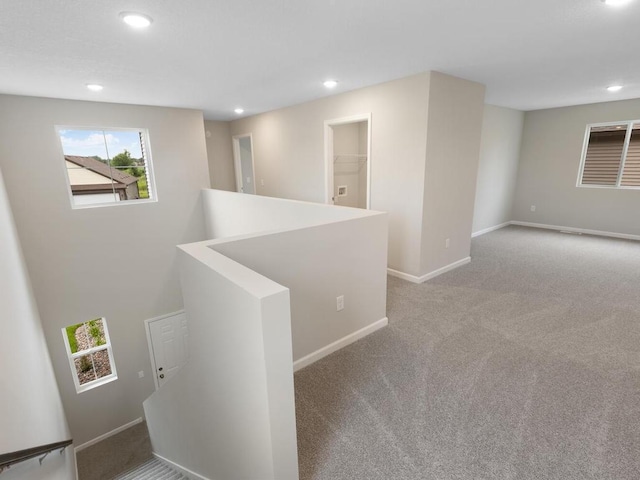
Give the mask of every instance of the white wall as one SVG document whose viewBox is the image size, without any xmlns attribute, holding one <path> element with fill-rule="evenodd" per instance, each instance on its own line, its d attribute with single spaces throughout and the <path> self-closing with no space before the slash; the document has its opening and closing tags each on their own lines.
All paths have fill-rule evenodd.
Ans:
<svg viewBox="0 0 640 480">
<path fill-rule="evenodd" d="M 27 461 L 12 466 L 9 470 L 2 473 L 2 480 L 76 480 L 76 473 L 73 446 L 69 446 L 61 455 L 58 451 L 51 452 L 44 461 L 42 465 L 40 465 L 37 457 Z"/>
<path fill-rule="evenodd" d="M 432 71 L 429 96 L 426 166 L 424 180 L 424 204 L 422 228 L 422 274 L 428 275 L 437 270 L 467 259 L 470 254 L 470 244 L 481 133 L 485 89 L 483 85 Z M 446 238 L 450 238 L 450 247 L 446 248 Z"/>
<path fill-rule="evenodd" d="M 386 317 L 386 219 L 383 214 L 296 230 L 285 233 L 266 234 L 259 237 L 246 238 L 214 246 L 217 251 L 260 273 L 291 290 L 291 313 L 293 352 L 293 360 L 297 361 L 331 344 L 370 326 Z M 336 298 L 340 295 L 344 295 L 345 309 L 340 312 L 336 311 Z"/>
<path fill-rule="evenodd" d="M 12 96 L 0 96 L 0 162 L 32 283 L 55 373 L 74 440 L 80 444 L 142 416 L 142 402 L 154 388 L 143 320 L 181 309 L 182 301 L 177 270 L 175 245 L 205 238 L 199 192 L 209 181 L 202 114 L 198 111 Z M 153 203 L 71 210 L 62 153 L 54 125 L 98 126 L 148 128 L 159 200 Z M 100 316 L 107 318 L 119 380 L 80 394 L 76 394 L 60 328 Z M 143 379 L 138 378 L 139 370 L 147 373 Z"/>
<path fill-rule="evenodd" d="M 358 158 L 351 156 L 340 158 L 334 164 L 334 188 L 335 204 L 355 208 L 359 208 L 360 190 L 360 180 Z M 360 123 L 355 123 L 333 126 L 334 144 L 334 156 L 346 154 L 360 154 L 359 144 L 360 140 Z M 347 196 L 338 197 L 338 186 L 347 186 Z M 362 184 L 363 188 L 366 192 L 366 184 Z"/>
<path fill-rule="evenodd" d="M 373 211 L 209 190 L 204 190 L 203 200 L 209 238 L 234 238 L 233 242 L 215 243 L 216 250 L 291 289 L 291 301 L 294 360 L 299 360 L 386 317 L 386 277 L 387 215 Z M 345 310 L 336 312 L 336 298 L 339 294 L 345 296 Z M 221 221 L 232 218 L 236 221 Z"/>
<path fill-rule="evenodd" d="M 257 185 L 257 194 L 321 202 L 325 200 L 325 175 L 323 125 L 325 121 L 371 113 L 371 208 L 389 213 L 389 268 L 404 277 L 419 280 L 439 269 L 468 258 L 469 254 L 485 86 L 436 72 L 428 72 L 417 75 L 232 122 L 231 134 L 252 133 L 257 179 L 264 178 L 264 186 Z M 445 238 L 450 238 L 451 248 L 444 249 Z"/>
<path fill-rule="evenodd" d="M 640 99 L 527 112 L 525 116 L 521 155 L 512 220 L 550 225 L 570 227 L 634 235 L 640 235 L 640 223 L 637 218 L 640 207 L 640 190 L 623 190 L 581 187 L 576 186 L 586 128 L 587 124 L 593 123 L 640 119 Z M 536 206 L 536 212 L 530 212 L 531 204 Z"/>
<path fill-rule="evenodd" d="M 182 246 L 180 251 L 181 279 L 190 331 L 190 359 L 186 366 L 145 402 L 145 411 L 154 452 L 207 478 L 231 480 L 257 479 L 272 480 L 297 480 L 297 449 L 295 425 L 289 298 L 287 289 L 200 244 Z"/>
<path fill-rule="evenodd" d="M 503 224 L 512 220 L 512 210 L 515 192 L 525 112 L 491 105 L 485 105 L 483 121 L 480 157 L 478 170 L 473 223 L 473 232 L 476 233 Z"/>
<path fill-rule="evenodd" d="M 242 175 L 242 192 L 250 194 L 255 194 L 255 184 L 253 168 L 253 157 L 251 145 L 251 137 L 242 137 L 238 139 L 238 152 L 240 159 L 240 168 Z"/>
<path fill-rule="evenodd" d="M 371 193 L 371 209 L 389 212 L 389 267 L 416 275 L 420 271 L 422 223 L 422 211 L 426 146 L 427 108 L 430 74 L 424 73 L 406 78 L 231 122 L 231 134 L 252 133 L 258 194 L 284 198 L 321 202 L 325 199 L 324 121 L 368 113 L 372 114 Z M 260 178 L 264 179 L 264 186 L 260 186 Z"/>
<path fill-rule="evenodd" d="M 0 454 L 8 453 L 70 439 L 71 434 L 68 428 L 43 331 L 12 216 L 2 176 L 0 171 L 0 280 L 0 316 L 2 320 L 2 331 L 0 335 L 0 383 L 2 390 L 0 397 Z M 75 478 L 75 467 L 72 447 L 67 447 L 62 457 L 56 453 L 47 458 L 41 467 L 36 459 L 16 465 L 2 475 L 2 479 L 44 479 L 59 480 Z"/>
<path fill-rule="evenodd" d="M 297 465 L 293 381 L 293 360 L 308 363 L 337 349 L 336 341 L 352 341 L 386 324 L 386 273 L 387 227 L 384 213 L 212 190 L 203 191 L 205 214 L 210 217 L 211 235 L 223 238 L 181 246 L 181 277 L 190 329 L 190 359 L 187 366 L 144 403 L 155 452 L 211 479 L 297 479 Z M 345 296 L 345 310 L 336 311 L 337 295 Z"/>
<path fill-rule="evenodd" d="M 202 195 L 206 232 L 206 238 L 215 239 L 264 232 L 271 232 L 317 225 L 328 222 L 345 220 L 364 215 L 368 213 L 346 208 L 337 209 L 329 205 L 254 195 L 239 195 L 234 192 L 227 192 L 218 190 L 204 189 Z"/>
<path fill-rule="evenodd" d="M 298 360 L 386 317 L 386 272 L 387 216 L 380 212 L 209 190 L 203 192 L 205 215 L 211 218 L 235 218 L 237 222 L 223 224 L 210 219 L 207 225 L 218 224 L 217 230 L 208 229 L 209 238 L 229 238 L 214 245 L 216 250 L 289 288 L 291 292 L 293 342 L 294 360 Z M 340 295 L 345 295 L 345 310 L 336 312 L 336 298 Z"/>
<path fill-rule="evenodd" d="M 230 126 L 229 122 L 219 121 L 204 121 L 206 137 L 206 142 L 209 170 L 211 183 L 211 187 L 216 189 L 232 191 L 236 191 L 236 185 L 231 136 L 229 128 Z"/>
<path fill-rule="evenodd" d="M 364 122 L 360 122 L 333 126 L 334 138 L 334 154 L 358 154 L 360 151 L 360 124 Z"/>
<path fill-rule="evenodd" d="M 359 180 L 358 204 L 359 208 L 367 208 L 367 181 L 368 183 L 367 173 L 370 160 L 368 157 L 366 160 L 367 164 L 360 168 L 358 182 Z M 368 155 L 368 122 L 361 122 L 358 124 L 359 130 L 358 134 L 359 138 L 358 150 L 361 155 Z"/>
</svg>

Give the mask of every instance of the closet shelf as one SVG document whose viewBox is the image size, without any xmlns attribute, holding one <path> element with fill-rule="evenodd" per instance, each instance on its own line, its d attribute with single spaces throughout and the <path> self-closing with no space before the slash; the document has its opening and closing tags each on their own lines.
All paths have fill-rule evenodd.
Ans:
<svg viewBox="0 0 640 480">
<path fill-rule="evenodd" d="M 363 165 L 365 165 L 367 161 L 367 154 L 339 154 L 334 156 L 334 160 L 333 162 L 335 166 L 344 166 L 344 168 L 355 168 L 356 171 L 352 172 L 340 172 L 343 173 L 357 173 Z"/>
</svg>

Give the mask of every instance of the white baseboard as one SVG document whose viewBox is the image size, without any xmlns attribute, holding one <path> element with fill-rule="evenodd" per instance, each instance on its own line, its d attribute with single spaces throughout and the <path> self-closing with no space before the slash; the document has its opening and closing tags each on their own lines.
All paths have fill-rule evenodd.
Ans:
<svg viewBox="0 0 640 480">
<path fill-rule="evenodd" d="M 387 268 L 387 273 L 392 276 L 415 283 L 423 283 L 421 282 L 420 281 L 420 277 L 419 277 L 409 274 L 396 270 L 389 268 Z"/>
<path fill-rule="evenodd" d="M 467 264 L 471 262 L 471 257 L 467 257 L 453 263 L 419 277 L 409 274 L 388 268 L 387 271 L 389 275 L 418 284 L 423 283 L 431 279 L 462 266 Z"/>
<path fill-rule="evenodd" d="M 98 443 L 105 439 L 117 434 L 143 421 L 143 417 L 139 417 L 139 418 L 97 437 L 74 448 L 74 452 L 78 452 Z"/>
<path fill-rule="evenodd" d="M 551 225 L 526 222 L 516 221 L 511 221 L 510 224 L 515 225 L 536 228 L 570 232 L 587 234 L 590 235 L 610 237 L 640 241 L 640 235 L 636 235 L 594 230 L 571 227 Z"/>
<path fill-rule="evenodd" d="M 306 356 L 294 361 L 293 366 L 294 372 L 299 370 L 342 348 L 388 325 L 388 318 L 385 317 L 377 321 L 336 341 Z"/>
<path fill-rule="evenodd" d="M 486 234 L 505 227 L 510 225 L 512 222 L 509 221 L 504 223 L 483 229 L 479 231 L 472 233 L 472 238 Z"/>
<path fill-rule="evenodd" d="M 210 479 L 188 469 L 154 452 L 151 453 L 160 461 L 165 463 L 178 472 L 185 476 L 194 480 L 210 480 Z"/>
</svg>

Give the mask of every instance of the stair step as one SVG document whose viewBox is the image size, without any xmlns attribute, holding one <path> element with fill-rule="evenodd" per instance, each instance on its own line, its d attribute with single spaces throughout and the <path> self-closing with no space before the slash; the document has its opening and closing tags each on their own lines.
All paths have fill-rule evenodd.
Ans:
<svg viewBox="0 0 640 480">
<path fill-rule="evenodd" d="M 118 476 L 113 480 L 190 480 L 186 476 L 174 470 L 169 466 L 156 458 L 154 458 L 139 466 L 134 469 Z"/>
</svg>

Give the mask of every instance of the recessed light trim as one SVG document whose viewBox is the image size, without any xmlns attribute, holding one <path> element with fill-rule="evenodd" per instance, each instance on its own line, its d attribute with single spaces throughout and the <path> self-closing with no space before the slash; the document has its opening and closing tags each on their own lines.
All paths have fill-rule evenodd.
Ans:
<svg viewBox="0 0 640 480">
<path fill-rule="evenodd" d="M 623 87 L 622 85 L 614 85 L 607 87 L 607 91 L 612 92 L 616 92 L 620 91 Z"/>
<path fill-rule="evenodd" d="M 103 90 L 104 87 L 102 85 L 98 84 L 86 84 L 86 88 L 94 92 L 97 92 Z"/>
<path fill-rule="evenodd" d="M 239 107 L 237 108 L 235 108 L 234 111 L 236 114 L 240 114 L 244 113 L 244 109 Z"/>
<path fill-rule="evenodd" d="M 332 89 L 336 87 L 338 84 L 339 83 L 335 80 L 330 79 L 325 81 L 324 80 L 323 85 L 327 88 Z"/>
<path fill-rule="evenodd" d="M 153 19 L 147 15 L 139 13 L 133 12 L 121 12 L 120 17 L 126 24 L 134 28 L 140 29 L 145 28 L 150 26 L 153 21 Z"/>
</svg>

